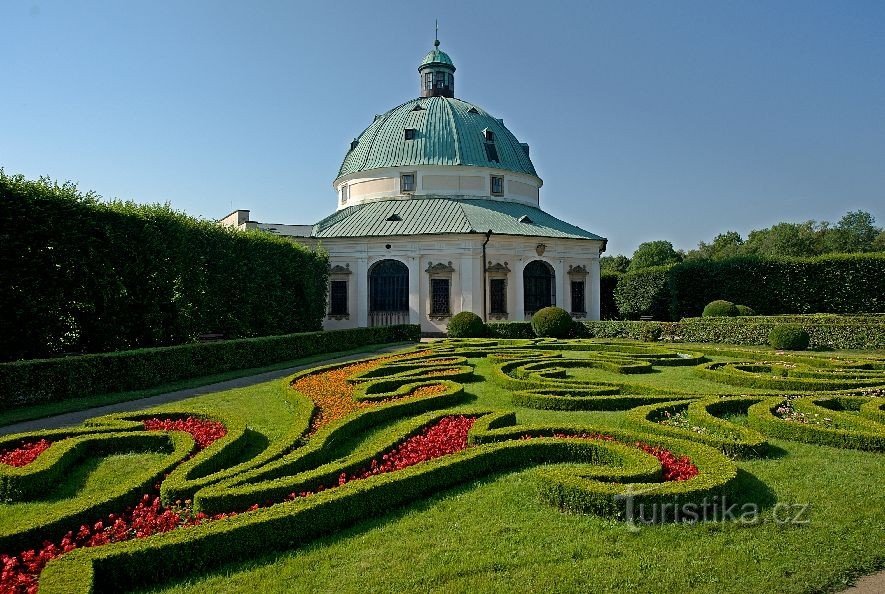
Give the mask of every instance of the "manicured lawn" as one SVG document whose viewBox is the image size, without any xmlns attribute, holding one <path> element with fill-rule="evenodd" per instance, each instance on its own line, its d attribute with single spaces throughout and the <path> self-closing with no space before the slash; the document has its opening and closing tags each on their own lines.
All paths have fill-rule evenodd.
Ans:
<svg viewBox="0 0 885 594">
<path fill-rule="evenodd" d="M 465 352 L 472 377 L 462 375 L 458 343 L 413 361 L 401 358 L 351 364 L 308 375 L 301 395 L 279 381 L 202 396 L 151 410 L 149 416 L 195 415 L 219 420 L 229 434 L 197 456 L 186 480 L 206 481 L 194 487 L 197 510 L 245 509 L 232 501 L 254 502 L 263 509 L 159 536 L 70 553 L 72 560 L 120 550 L 116 563 L 127 564 L 126 555 L 154 547 L 133 571 L 147 580 L 170 574 L 156 586 L 124 580 L 124 588 L 162 592 L 324 592 L 464 591 L 811 592 L 839 590 L 854 577 L 885 567 L 885 457 L 876 440 L 885 437 L 885 427 L 852 407 L 878 401 L 847 389 L 840 397 L 849 410 L 839 412 L 821 408 L 822 414 L 856 419 L 871 451 L 821 445 L 767 436 L 768 450 L 731 462 L 712 448 L 670 438 L 653 422 L 638 427 L 625 410 L 544 410 L 513 406 L 511 390 L 521 382 L 531 389 L 598 382 L 619 386 L 622 394 L 633 394 L 638 386 L 683 395 L 748 394 L 760 399 L 785 392 L 771 388 L 737 388 L 697 374 L 693 366 L 671 366 L 661 359 L 649 373 L 626 374 L 595 368 L 571 368 L 544 383 L 515 371 L 506 379 L 501 373 L 502 360 L 487 356 L 510 349 L 532 351 L 525 363 L 539 360 L 532 344 L 489 345 Z M 269 518 L 335 499 L 337 491 L 356 494 L 350 509 L 365 505 L 389 483 L 392 501 L 410 489 L 405 477 L 439 468 L 450 474 L 444 465 L 494 446 L 473 444 L 459 453 L 428 457 L 413 467 L 363 479 L 356 476 L 372 456 L 377 461 L 394 444 L 432 422 L 422 411 L 434 416 L 516 411 L 511 439 L 530 434 L 538 427 L 556 427 L 558 432 L 624 435 L 623 443 L 656 441 L 679 455 L 684 446 L 698 464 L 699 479 L 716 481 L 716 472 L 701 464 L 704 456 L 737 472 L 721 486 L 730 503 L 756 505 L 753 522 L 721 521 L 635 525 L 608 514 L 563 512 L 537 496 L 546 484 L 538 468 L 578 474 L 597 466 L 588 460 L 545 465 L 543 459 L 512 468 L 493 465 L 473 478 L 359 516 L 363 521 L 332 522 L 323 537 L 306 537 L 300 546 L 267 546 L 279 533 L 261 533 Z M 163 455 L 136 453 L 93 458 L 75 467 L 45 499 L 0 505 L 0 522 L 30 527 L 62 500 L 105 496 L 131 475 L 161 464 Z M 227 555 L 239 541 L 247 548 L 220 564 L 182 549 L 168 555 L 163 548 L 181 542 L 201 543 L 213 534 L 212 555 Z M 65 592 L 83 572 L 76 564 L 64 569 L 65 555 L 47 569 L 47 589 Z M 325 405 L 364 393 L 390 393 L 378 403 L 363 403 L 340 422 Z M 278 506 L 281 493 L 323 490 L 295 485 L 319 466 L 330 478 L 319 481 L 330 493 L 308 495 Z M 706 362 L 785 360 L 791 358 L 759 349 L 745 349 L 746 357 L 712 356 Z M 885 362 L 872 353 L 839 353 L 853 360 L 865 357 L 885 383 Z M 422 396 L 408 393 L 409 386 L 439 386 L 444 377 L 457 377 L 445 390 Z M 720 416 L 749 431 L 757 426 L 743 409 Z M 494 428 L 476 430 L 487 439 L 510 430 L 503 420 Z M 346 381 L 372 369 L 373 382 L 352 384 Z M 308 396 L 320 406 L 308 431 Z M 239 537 L 218 532 L 228 525 L 246 527 Z M 561 351 L 564 358 L 593 358 L 584 351 Z M 223 460 L 220 447 L 240 438 Z M 772 416 L 767 427 L 791 422 Z M 209 564 L 175 576 L 192 563 Z M 689 345 L 690 350 L 703 351 L 711 345 Z M 336 489 L 338 473 L 349 477 Z M 104 563 L 100 571 L 113 571 L 114 563 Z M 828 353 L 810 356 L 831 359 L 838 355 Z M 176 470 L 167 480 L 182 482 Z"/>
</svg>

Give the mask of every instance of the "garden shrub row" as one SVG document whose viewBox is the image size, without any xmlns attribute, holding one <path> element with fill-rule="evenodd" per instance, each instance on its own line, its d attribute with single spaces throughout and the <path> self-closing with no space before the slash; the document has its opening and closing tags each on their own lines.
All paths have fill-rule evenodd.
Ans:
<svg viewBox="0 0 885 594">
<path fill-rule="evenodd" d="M 419 327 L 414 325 L 395 326 L 327 331 L 199 343 L 136 350 L 4 363 L 0 364 L 0 410 L 27 405 L 99 394 L 143 389 L 181 380 L 242 369 L 255 368 L 315 355 L 340 351 L 376 344 L 419 340 Z"/>
<path fill-rule="evenodd" d="M 745 316 L 729 318 L 686 318 L 677 323 L 663 325 L 671 339 L 689 342 L 714 342 L 744 345 L 769 345 L 769 335 L 776 326 L 784 324 L 797 324 L 809 334 L 811 348 L 856 349 L 885 349 L 885 316 L 850 316 L 818 315 L 794 316 Z"/>
<path fill-rule="evenodd" d="M 777 366 L 769 363 L 752 363 L 712 362 L 693 368 L 694 374 L 704 379 L 733 386 L 769 390 L 800 391 L 843 390 L 879 386 L 885 384 L 885 376 L 881 372 L 856 370 L 841 373 L 837 370 L 817 371 L 801 367 L 791 368 Z"/>
<path fill-rule="evenodd" d="M 94 353 L 187 343 L 206 333 L 219 333 L 230 338 L 276 335 L 319 330 L 325 313 L 328 270 L 328 256 L 267 232 L 230 230 L 212 221 L 195 219 L 164 205 L 138 205 L 131 202 L 103 202 L 93 194 L 79 193 L 73 184 L 59 185 L 6 174 L 0 169 L 0 311 L 0 360 L 46 357 L 69 353 Z"/>
<path fill-rule="evenodd" d="M 747 306 L 759 314 L 848 313 L 885 312 L 885 294 L 881 289 L 885 284 L 885 253 L 871 254 L 829 255 L 812 258 L 765 259 L 757 257 L 742 257 L 723 260 L 705 260 L 687 261 L 668 267 L 655 267 L 619 275 L 612 295 L 622 318 L 634 319 L 645 316 L 664 321 L 700 315 L 706 305 L 715 300 L 724 299 Z"/>
<path fill-rule="evenodd" d="M 625 413 L 628 421 L 643 431 L 666 434 L 677 438 L 694 440 L 718 449 L 727 455 L 739 458 L 747 458 L 759 456 L 767 450 L 767 441 L 758 431 L 729 422 L 719 417 L 731 414 L 745 414 L 747 409 L 765 397 L 720 397 L 691 400 L 671 401 L 667 403 L 657 403 L 635 408 Z M 688 428 L 662 424 L 665 412 L 685 414 L 692 427 Z"/>
<path fill-rule="evenodd" d="M 546 439 L 540 436 L 571 429 L 550 426 L 542 428 L 520 427 L 491 429 L 484 445 L 388 474 L 377 475 L 313 495 L 203 525 L 107 547 L 77 550 L 50 562 L 41 577 L 41 592 L 109 592 L 126 588 L 133 584 L 147 585 L 211 568 L 260 553 L 291 549 L 315 537 L 369 518 L 376 517 L 407 503 L 490 474 L 547 463 L 580 463 L 597 462 L 623 465 L 621 469 L 609 467 L 599 473 L 600 480 L 579 479 L 567 473 L 538 474 L 543 499 L 561 507 L 614 515 L 623 514 L 628 499 L 621 495 L 633 492 L 635 503 L 697 503 L 725 493 L 736 477 L 736 467 L 720 453 L 700 444 L 617 430 L 615 437 L 629 444 L 639 440 L 690 457 L 701 473 L 690 480 L 664 483 L 612 484 L 603 481 L 616 475 L 625 479 L 650 479 L 659 472 L 650 456 L 639 456 L 617 443 L 579 439 Z M 441 412 L 418 420 L 429 424 Z M 342 467 L 328 469 L 328 477 L 333 477 Z M 536 439 L 517 439 L 527 432 Z"/>
<path fill-rule="evenodd" d="M 800 422 L 781 418 L 773 412 L 786 401 L 782 398 L 767 398 L 748 408 L 748 425 L 770 437 L 819 445 L 881 452 L 885 450 L 885 426 L 866 419 L 820 407 L 810 398 L 793 399 L 788 402 L 799 411 L 805 414 L 834 420 L 839 427 L 831 427 L 811 422 Z"/>
</svg>

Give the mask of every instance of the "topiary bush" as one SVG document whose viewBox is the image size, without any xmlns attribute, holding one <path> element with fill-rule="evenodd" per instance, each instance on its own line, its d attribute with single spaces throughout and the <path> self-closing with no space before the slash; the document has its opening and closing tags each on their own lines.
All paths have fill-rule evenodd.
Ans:
<svg viewBox="0 0 885 594">
<path fill-rule="evenodd" d="M 722 300 L 714 300 L 706 305 L 703 310 L 702 317 L 731 317 L 739 315 L 739 311 L 736 305 L 730 301 Z"/>
<path fill-rule="evenodd" d="M 532 317 L 531 325 L 533 330 L 537 336 L 542 337 L 564 338 L 568 337 L 572 330 L 575 323 L 570 314 L 563 309 L 555 306 L 543 308 L 537 311 Z"/>
<path fill-rule="evenodd" d="M 467 311 L 456 314 L 450 321 L 447 328 L 447 336 L 455 338 L 476 338 L 485 336 L 486 330 L 485 324 L 477 314 Z"/>
<path fill-rule="evenodd" d="M 788 350 L 804 350 L 808 348 L 810 341 L 809 333 L 797 324 L 782 324 L 774 327 L 769 334 L 769 344 L 774 348 Z"/>
<path fill-rule="evenodd" d="M 755 316 L 756 312 L 748 306 L 739 304 L 735 306 L 738 312 L 738 316 Z"/>
</svg>

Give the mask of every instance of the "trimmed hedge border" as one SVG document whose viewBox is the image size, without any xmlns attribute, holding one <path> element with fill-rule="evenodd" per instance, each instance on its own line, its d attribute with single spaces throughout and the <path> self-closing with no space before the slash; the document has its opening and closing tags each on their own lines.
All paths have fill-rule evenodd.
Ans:
<svg viewBox="0 0 885 594">
<path fill-rule="evenodd" d="M 852 428 L 848 429 L 831 428 L 809 423 L 804 423 L 782 419 L 772 412 L 785 400 L 781 398 L 766 398 L 748 408 L 748 423 L 750 427 L 757 430 L 770 437 L 826 446 L 881 452 L 885 451 L 885 426 L 866 419 L 820 407 L 815 402 L 822 401 L 822 396 L 788 400 L 792 405 L 803 412 L 822 415 L 835 419 L 839 424 Z"/>
<path fill-rule="evenodd" d="M 180 380 L 243 369 L 256 368 L 319 354 L 337 352 L 374 344 L 419 341 L 420 330 L 417 325 L 396 326 L 326 331 L 221 341 L 50 359 L 20 361 L 0 364 L 0 410 L 34 404 L 99 394 L 144 389 Z"/>
<path fill-rule="evenodd" d="M 762 455 L 767 448 L 767 443 L 763 435 L 755 430 L 728 422 L 719 417 L 726 414 L 743 413 L 752 405 L 764 399 L 764 397 L 739 397 L 714 397 L 697 400 L 684 400 L 653 404 L 632 409 L 625 414 L 628 421 L 642 430 L 700 442 L 714 447 L 727 455 L 739 458 L 752 458 Z M 660 421 L 665 412 L 679 412 L 684 410 L 690 422 L 709 432 L 699 433 L 686 428 L 664 425 Z"/>
</svg>

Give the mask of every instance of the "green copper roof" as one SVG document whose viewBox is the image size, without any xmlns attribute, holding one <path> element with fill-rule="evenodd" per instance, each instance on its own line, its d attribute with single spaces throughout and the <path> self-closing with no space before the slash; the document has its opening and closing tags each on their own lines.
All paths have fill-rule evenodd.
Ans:
<svg viewBox="0 0 885 594">
<path fill-rule="evenodd" d="M 504 125 L 502 120 L 498 120 L 476 105 L 455 98 L 439 97 L 411 99 L 380 116 L 359 136 L 354 147 L 347 153 L 337 176 L 379 168 L 418 165 L 460 165 L 490 167 L 533 175 L 537 175 L 526 149 Z M 483 131 L 487 128 L 493 132 L 498 161 L 489 160 Z M 415 139 L 405 140 L 405 128 L 415 129 Z"/>
<path fill-rule="evenodd" d="M 605 241 L 605 239 L 554 217 L 538 208 L 526 205 L 495 200 L 476 199 L 421 198 L 415 197 L 408 199 L 394 199 L 355 205 L 341 210 L 314 225 L 311 236 L 319 238 L 348 237 L 375 237 L 413 235 L 463 233 L 484 233 L 491 229 L 494 234 L 559 238 L 585 239 Z"/>
<path fill-rule="evenodd" d="M 454 65 L 450 57 L 444 52 L 438 49 L 434 49 L 427 53 L 420 66 L 423 66 L 433 64 L 444 64 L 452 66 L 454 70 Z"/>
</svg>

